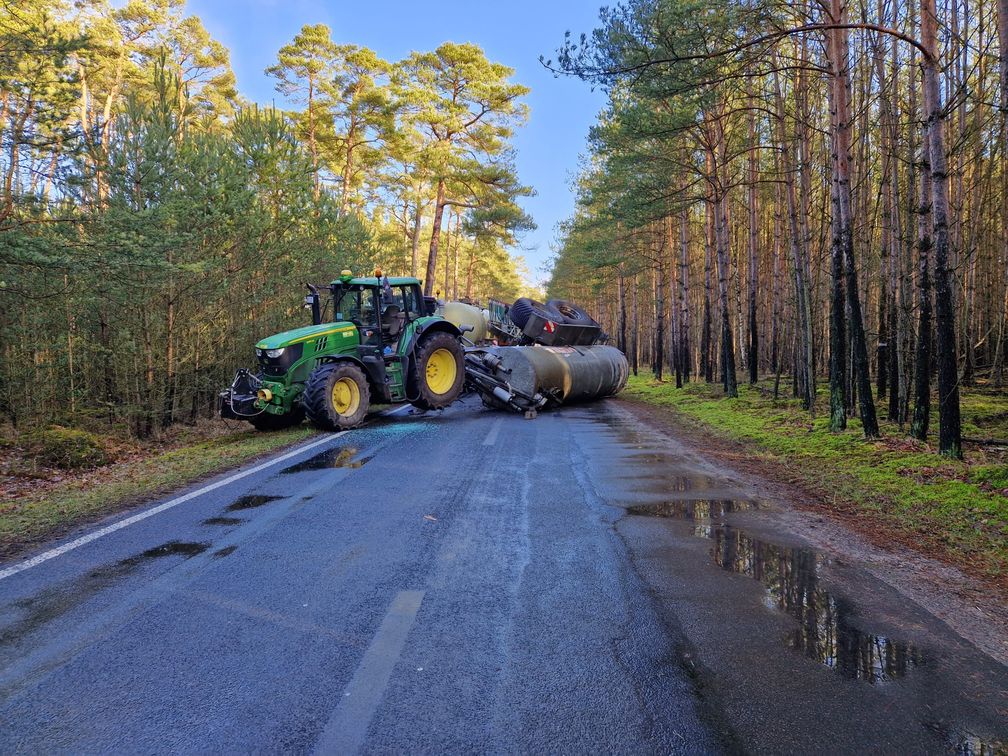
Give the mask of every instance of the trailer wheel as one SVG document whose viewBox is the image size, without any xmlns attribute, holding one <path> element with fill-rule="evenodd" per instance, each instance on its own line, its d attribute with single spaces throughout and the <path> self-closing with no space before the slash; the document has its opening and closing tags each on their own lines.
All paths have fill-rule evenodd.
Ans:
<svg viewBox="0 0 1008 756">
<path fill-rule="evenodd" d="M 301 424 L 305 417 L 304 409 L 299 405 L 295 405 L 291 412 L 281 415 L 273 414 L 265 411 L 261 413 L 249 418 L 250 422 L 257 431 L 264 432 L 268 432 L 281 430 L 296 426 Z"/>
<path fill-rule="evenodd" d="M 528 298 L 519 298 L 510 306 L 509 316 L 514 325 L 520 329 L 524 328 L 532 314 L 538 315 L 545 320 L 562 323 L 564 319 L 562 314 L 553 307 Z"/>
<path fill-rule="evenodd" d="M 422 410 L 439 409 L 448 406 L 460 395 L 464 381 L 464 351 L 457 338 L 442 330 L 429 335 L 420 342 L 415 351 L 415 390 L 418 397 L 411 403 Z"/>
<path fill-rule="evenodd" d="M 365 373 L 352 361 L 320 364 L 311 374 L 305 386 L 303 401 L 308 420 L 320 430 L 331 431 L 353 428 L 362 423 L 368 411 L 370 400 L 370 391 Z"/>
<path fill-rule="evenodd" d="M 573 325 L 599 325 L 585 310 L 574 304 L 565 300 L 550 300 L 546 305 L 558 311 L 562 315 L 563 322 Z"/>
</svg>

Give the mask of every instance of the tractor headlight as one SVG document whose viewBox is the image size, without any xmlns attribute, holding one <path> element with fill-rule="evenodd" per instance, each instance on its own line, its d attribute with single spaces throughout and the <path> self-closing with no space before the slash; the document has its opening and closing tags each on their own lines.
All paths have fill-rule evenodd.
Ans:
<svg viewBox="0 0 1008 756">
<path fill-rule="evenodd" d="M 274 359 L 280 357 L 284 352 L 286 348 L 278 348 L 276 349 L 269 349 L 265 350 L 265 354 L 270 358 Z"/>
</svg>

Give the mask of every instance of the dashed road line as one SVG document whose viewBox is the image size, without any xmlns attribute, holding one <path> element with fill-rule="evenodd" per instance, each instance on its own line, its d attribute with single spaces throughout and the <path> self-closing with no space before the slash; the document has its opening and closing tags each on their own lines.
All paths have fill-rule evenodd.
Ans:
<svg viewBox="0 0 1008 756">
<path fill-rule="evenodd" d="M 344 692 L 343 698 L 330 717 L 314 750 L 318 754 L 350 754 L 358 752 L 365 740 L 369 726 L 386 688 L 394 668 L 400 656 L 425 594 L 424 590 L 405 590 L 397 593 L 388 611 L 364 655 L 361 662 Z"/>
</svg>

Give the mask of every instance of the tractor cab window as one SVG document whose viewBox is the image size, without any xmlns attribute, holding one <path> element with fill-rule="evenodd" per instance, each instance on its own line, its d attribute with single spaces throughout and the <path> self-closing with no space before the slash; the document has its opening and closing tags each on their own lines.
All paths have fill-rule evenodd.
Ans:
<svg viewBox="0 0 1008 756">
<path fill-rule="evenodd" d="M 415 287 L 409 286 L 395 286 L 391 288 L 392 293 L 391 298 L 387 296 L 383 298 L 383 314 L 390 305 L 396 307 L 400 313 L 409 313 L 411 317 L 415 317 L 421 313 L 421 309 L 415 295 Z"/>
<path fill-rule="evenodd" d="M 375 291 L 370 288 L 352 288 L 345 291 L 339 297 L 336 308 L 336 321 L 351 321 L 360 327 L 374 327 L 378 323 Z"/>
<path fill-rule="evenodd" d="M 412 319 L 424 313 L 420 302 L 417 298 L 417 287 L 408 285 L 394 288 L 397 300 L 401 302 L 400 306 L 402 310 L 408 312 Z"/>
</svg>

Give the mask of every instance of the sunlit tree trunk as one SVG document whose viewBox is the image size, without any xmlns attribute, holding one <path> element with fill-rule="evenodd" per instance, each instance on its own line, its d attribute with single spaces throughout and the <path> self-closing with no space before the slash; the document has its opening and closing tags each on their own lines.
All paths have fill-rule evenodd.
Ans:
<svg viewBox="0 0 1008 756">
<path fill-rule="evenodd" d="M 927 53 L 922 59 L 923 86 L 931 172 L 933 239 L 935 258 L 935 287 L 939 413 L 939 451 L 944 455 L 956 458 L 962 458 L 960 409 L 955 328 L 955 294 L 949 263 L 950 256 L 948 174 L 945 146 L 945 116 L 942 105 L 938 69 L 937 21 L 934 0 L 920 0 L 922 43 Z"/>
<path fill-rule="evenodd" d="M 424 285 L 424 296 L 431 296 L 434 291 L 438 251 L 440 242 L 441 229 L 445 207 L 446 193 L 445 181 L 443 178 L 438 180 L 436 195 L 433 225 L 428 257 Z"/>
<path fill-rule="evenodd" d="M 835 168 L 837 175 L 837 208 L 839 212 L 839 238 L 845 261 L 846 302 L 849 313 L 849 330 L 852 353 L 852 363 L 863 430 L 866 437 L 873 438 L 879 436 L 879 431 L 871 389 L 866 341 L 858 289 L 854 251 L 850 176 L 851 112 L 849 102 L 848 33 L 846 29 L 833 29 L 830 42 L 830 54 L 833 72 L 831 93 L 834 99 L 835 118 L 834 131 Z M 846 23 L 846 8 L 841 6 L 841 0 L 831 0 L 831 16 L 840 24 Z"/>
<path fill-rule="evenodd" d="M 929 426 L 931 398 L 930 388 L 931 374 L 932 312 L 932 298 L 930 281 L 931 211 L 930 162 L 928 133 L 925 132 L 921 148 L 921 167 L 919 180 L 917 238 L 918 262 L 918 331 L 915 356 L 914 391 L 914 408 L 909 435 L 926 442 Z"/>
<path fill-rule="evenodd" d="M 750 92 L 749 100 L 748 121 L 749 142 L 748 167 L 749 222 L 748 235 L 749 266 L 748 289 L 748 350 L 747 363 L 749 374 L 749 383 L 755 385 L 758 381 L 758 353 L 759 346 L 757 312 L 758 271 L 759 257 L 758 217 L 759 211 L 757 188 L 757 154 L 759 143 L 755 120 L 753 98 Z"/>
<path fill-rule="evenodd" d="M 689 234 L 688 224 L 689 218 L 689 210 L 683 210 L 680 215 L 680 250 L 679 273 L 680 327 L 679 350 L 684 382 L 689 382 L 692 371 L 692 359 L 690 347 L 690 318 L 688 272 Z"/>
</svg>

